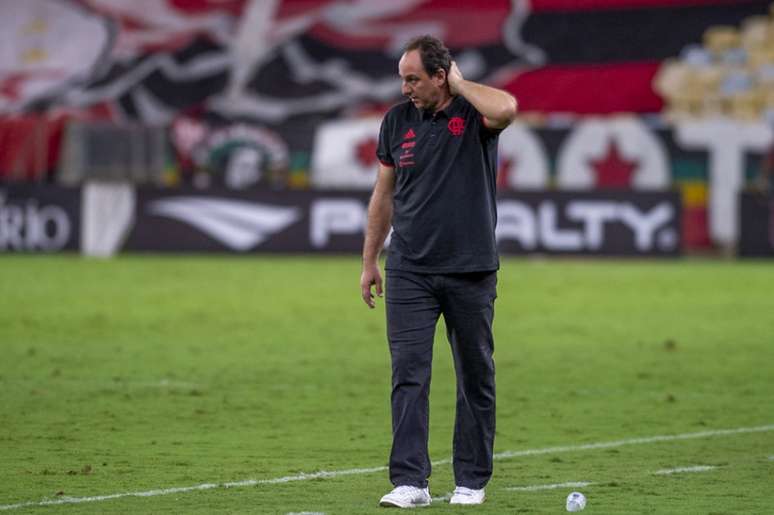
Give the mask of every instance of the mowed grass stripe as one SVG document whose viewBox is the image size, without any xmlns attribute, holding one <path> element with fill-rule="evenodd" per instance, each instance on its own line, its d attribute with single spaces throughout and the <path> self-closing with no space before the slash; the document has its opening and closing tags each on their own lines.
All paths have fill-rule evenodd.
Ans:
<svg viewBox="0 0 774 515">
<path fill-rule="evenodd" d="M 359 297 L 359 258 L 180 256 L 124 256 L 107 261 L 64 256 L 31 257 L 0 256 L 0 485 L 0 505 L 127 492 L 150 492 L 164 486 L 217 485 L 187 494 L 120 498 L 98 503 L 80 503 L 79 514 L 164 513 L 278 513 L 318 511 L 340 515 L 379 515 L 378 500 L 391 486 L 384 468 L 331 480 L 321 477 L 264 485 L 232 481 L 239 478 L 293 479 L 308 471 L 342 471 L 386 463 L 390 446 L 390 369 L 382 299 L 369 311 Z M 505 486 L 628 477 L 631 464 L 650 471 L 685 465 L 720 465 L 712 474 L 645 475 L 594 486 L 594 508 L 601 513 L 629 512 L 632 495 L 641 500 L 645 513 L 766 513 L 774 503 L 767 479 L 772 475 L 771 432 L 623 446 L 616 438 L 705 433 L 713 428 L 753 428 L 772 422 L 774 395 L 770 363 L 774 363 L 774 327 L 770 316 L 774 276 L 771 263 L 691 260 L 654 261 L 502 259 L 495 322 L 498 406 L 496 449 L 498 459 L 488 499 L 477 515 L 527 511 L 537 514 L 563 507 L 565 492 L 553 490 L 499 496 Z M 430 409 L 430 452 L 435 464 L 430 491 L 441 493 L 454 488 L 450 460 L 456 399 L 453 367 L 442 321 L 437 330 Z M 607 447 L 509 460 L 510 454 L 554 448 L 559 443 Z"/>
<path fill-rule="evenodd" d="M 151 497 L 223 488 L 245 487 L 263 485 L 273 485 L 291 482 L 335 478 L 346 476 L 367 474 L 386 471 L 386 466 L 332 471 L 321 471 L 261 480 L 251 479 L 218 484 L 208 483 L 186 487 L 161 488 L 142 492 L 132 492 L 86 497 L 66 497 L 54 500 L 32 501 L 7 505 L 0 505 L 0 510 L 10 510 L 34 506 L 47 506 L 67 504 L 75 504 L 106 501 L 127 497 Z M 643 445 L 657 443 L 692 439 L 727 436 L 742 434 L 774 431 L 774 424 L 756 427 L 727 429 L 675 435 L 661 435 L 579 445 L 573 445 L 497 453 L 494 458 L 500 460 L 547 454 L 607 449 L 629 445 Z M 588 482 L 577 482 L 523 487 L 511 487 L 505 489 L 517 491 L 532 491 L 565 487 L 580 487 L 592 484 Z M 702 472 L 717 468 L 712 466 L 694 466 L 660 470 L 653 473 L 657 475 L 667 475 L 686 472 Z M 432 465 L 448 464 L 450 460 L 442 460 Z"/>
</svg>

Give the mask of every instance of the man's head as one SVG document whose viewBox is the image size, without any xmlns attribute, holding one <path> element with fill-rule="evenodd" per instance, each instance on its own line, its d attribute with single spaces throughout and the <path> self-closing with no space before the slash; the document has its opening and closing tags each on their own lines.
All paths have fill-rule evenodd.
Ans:
<svg viewBox="0 0 774 515">
<path fill-rule="evenodd" d="M 431 36 L 421 36 L 411 40 L 407 45 L 403 55 L 399 62 L 399 74 L 402 80 L 402 93 L 411 99 L 415 106 L 419 108 L 434 111 L 443 105 L 450 96 L 447 80 L 448 71 L 451 65 L 451 56 L 449 51 L 440 40 Z"/>
</svg>

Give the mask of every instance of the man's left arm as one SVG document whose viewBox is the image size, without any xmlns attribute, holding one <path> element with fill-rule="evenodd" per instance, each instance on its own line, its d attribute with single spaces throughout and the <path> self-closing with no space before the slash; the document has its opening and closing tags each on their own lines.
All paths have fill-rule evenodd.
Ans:
<svg viewBox="0 0 774 515">
<path fill-rule="evenodd" d="M 483 117 L 485 126 L 491 129 L 502 129 L 508 126 L 515 118 L 517 111 L 517 102 L 515 98 L 505 91 L 478 83 L 470 81 L 464 79 L 456 63 L 453 60 L 447 77 L 451 95 L 460 95 L 470 102 Z"/>
</svg>

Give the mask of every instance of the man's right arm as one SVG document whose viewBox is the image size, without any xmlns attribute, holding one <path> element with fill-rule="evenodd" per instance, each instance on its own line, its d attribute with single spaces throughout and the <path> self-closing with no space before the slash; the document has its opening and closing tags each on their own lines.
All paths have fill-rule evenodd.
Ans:
<svg viewBox="0 0 774 515">
<path fill-rule="evenodd" d="M 379 255 L 391 227 L 393 206 L 393 196 L 395 185 L 395 173 L 394 168 L 380 163 L 376 183 L 368 206 L 368 217 L 363 254 L 362 272 L 360 282 L 362 298 L 370 308 L 374 308 L 374 296 L 371 290 L 372 286 L 375 287 L 376 295 L 381 297 L 383 293 L 382 280 L 378 265 Z"/>
</svg>

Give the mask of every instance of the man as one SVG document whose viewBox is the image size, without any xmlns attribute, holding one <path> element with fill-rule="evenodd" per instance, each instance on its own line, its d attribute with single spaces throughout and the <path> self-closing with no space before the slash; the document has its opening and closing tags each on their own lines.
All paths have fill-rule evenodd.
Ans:
<svg viewBox="0 0 774 515">
<path fill-rule="evenodd" d="M 374 305 L 373 287 L 378 297 L 383 293 L 378 256 L 392 225 L 393 231 L 386 266 L 386 314 L 392 366 L 392 416 L 393 442 L 390 460 L 390 478 L 395 488 L 380 500 L 381 506 L 406 508 L 431 504 L 428 486 L 431 464 L 428 454 L 428 404 L 434 331 L 439 316 L 443 314 L 457 375 L 457 400 L 453 450 L 453 463 L 456 488 L 450 502 L 454 504 L 480 504 L 485 498 L 484 488 L 491 476 L 495 422 L 495 395 L 492 326 L 498 261 L 495 238 L 496 208 L 495 200 L 497 139 L 500 131 L 511 123 L 517 111 L 516 99 L 504 91 L 465 80 L 442 42 L 428 35 L 411 40 L 398 64 L 403 93 L 410 100 L 390 108 L 382 123 L 377 154 L 380 162 L 377 179 L 369 206 L 361 280 L 362 298 L 371 309 Z"/>
</svg>

